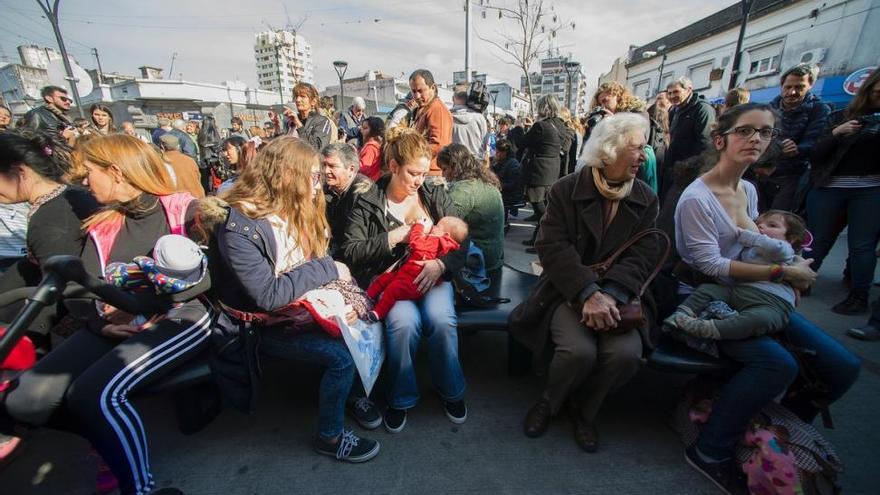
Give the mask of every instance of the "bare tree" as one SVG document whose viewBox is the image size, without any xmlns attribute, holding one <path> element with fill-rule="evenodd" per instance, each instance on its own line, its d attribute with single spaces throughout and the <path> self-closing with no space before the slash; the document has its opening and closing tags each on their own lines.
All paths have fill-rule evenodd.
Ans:
<svg viewBox="0 0 880 495">
<path fill-rule="evenodd" d="M 550 44 L 560 30 L 576 28 L 574 21 L 563 25 L 554 11 L 554 7 L 543 0 L 517 0 L 513 6 L 496 6 L 480 1 L 484 19 L 487 11 L 497 12 L 498 19 L 513 25 L 511 31 L 503 30 L 496 30 L 497 39 L 489 39 L 478 34 L 479 38 L 498 49 L 504 56 L 495 55 L 505 63 L 518 67 L 522 72 L 526 82 L 525 87 L 530 106 L 530 113 L 534 116 L 534 102 L 530 69 L 543 53 L 547 52 Z"/>
</svg>

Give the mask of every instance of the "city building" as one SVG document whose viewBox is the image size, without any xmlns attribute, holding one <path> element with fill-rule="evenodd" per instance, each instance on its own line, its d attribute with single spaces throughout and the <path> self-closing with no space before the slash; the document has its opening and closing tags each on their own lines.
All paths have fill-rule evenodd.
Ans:
<svg viewBox="0 0 880 495">
<path fill-rule="evenodd" d="M 304 82 L 314 84 L 314 71 L 311 46 L 302 35 L 286 30 L 271 30 L 256 34 L 254 49 L 259 88 L 268 91 L 281 92 L 286 99 L 291 97 L 293 87 L 300 82 Z"/>
<path fill-rule="evenodd" d="M 322 90 L 321 95 L 335 97 L 337 108 L 346 108 L 351 105 L 352 98 L 359 96 L 363 98 L 367 104 L 367 112 L 381 114 L 390 112 L 410 91 L 408 76 L 404 74 L 397 76 L 390 75 L 378 70 L 369 70 L 363 76 L 344 78 L 342 84 L 345 100 L 344 102 L 339 102 L 340 90 L 340 84 L 328 86 Z M 452 105 L 453 89 L 437 82 L 437 95 L 448 107 Z"/>
<path fill-rule="evenodd" d="M 583 113 L 585 109 L 586 82 L 581 63 L 571 60 L 571 56 L 557 56 L 542 59 L 540 63 L 541 68 L 540 73 L 531 73 L 529 78 L 531 82 L 531 89 L 534 99 L 546 94 L 554 94 L 562 105 L 566 106 L 576 115 Z M 521 76 L 520 87 L 523 93 L 528 93 L 526 76 Z"/>
<path fill-rule="evenodd" d="M 47 69 L 49 62 L 55 60 L 62 60 L 61 53 L 53 48 L 47 47 L 42 47 L 35 45 L 20 45 L 17 48 L 22 65 L 32 67 L 43 69 Z M 71 55 L 70 58 L 76 62 L 76 58 Z"/>
<path fill-rule="evenodd" d="M 844 106 L 851 98 L 857 83 L 880 63 L 880 0 L 829 0 L 822 2 L 807 0 L 755 0 L 745 34 L 737 85 L 750 90 L 752 102 L 768 102 L 779 94 L 779 74 L 799 63 L 815 63 L 822 69 L 812 91 L 836 107 Z M 672 81 L 684 75 L 693 81 L 695 91 L 714 101 L 720 100 L 727 91 L 733 67 L 733 59 L 742 16 L 740 3 L 736 3 L 692 24 L 630 51 L 627 66 L 627 84 L 636 96 L 650 98 Z"/>
</svg>

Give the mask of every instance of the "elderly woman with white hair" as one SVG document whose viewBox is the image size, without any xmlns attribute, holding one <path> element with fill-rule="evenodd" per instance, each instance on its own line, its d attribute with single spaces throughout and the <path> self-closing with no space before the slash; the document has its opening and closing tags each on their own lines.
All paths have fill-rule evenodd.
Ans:
<svg viewBox="0 0 880 495">
<path fill-rule="evenodd" d="M 647 339 L 647 328 L 619 329 L 621 317 L 618 307 L 636 296 L 663 254 L 657 239 L 650 236 L 643 237 L 623 252 L 602 276 L 591 266 L 604 261 L 638 233 L 653 227 L 658 213 L 658 199 L 648 185 L 635 177 L 644 159 L 648 120 L 639 114 L 621 113 L 605 118 L 594 130 L 583 154 L 587 166 L 559 180 L 550 190 L 546 212 L 541 222 L 535 246 L 544 269 L 532 295 L 510 315 L 510 332 L 535 353 L 542 353 L 550 343 L 554 348 L 544 391 L 525 417 L 524 431 L 527 436 L 537 437 L 546 432 L 552 418 L 566 405 L 575 425 L 574 436 L 578 445 L 588 453 L 598 449 L 598 433 L 595 426 L 596 415 L 609 392 L 626 383 L 640 368 Z"/>
</svg>

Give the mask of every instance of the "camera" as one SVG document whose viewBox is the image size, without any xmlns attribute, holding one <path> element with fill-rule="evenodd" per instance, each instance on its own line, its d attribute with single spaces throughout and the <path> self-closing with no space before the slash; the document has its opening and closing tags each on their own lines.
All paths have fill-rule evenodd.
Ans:
<svg viewBox="0 0 880 495">
<path fill-rule="evenodd" d="M 869 114 L 862 116 L 857 119 L 859 124 L 863 126 L 872 126 L 880 124 L 880 112 L 874 112 L 876 113 Z"/>
<path fill-rule="evenodd" d="M 586 122 L 587 126 L 591 129 L 595 127 L 606 115 L 609 111 L 601 106 L 597 106 L 592 110 L 588 113 Z"/>
</svg>

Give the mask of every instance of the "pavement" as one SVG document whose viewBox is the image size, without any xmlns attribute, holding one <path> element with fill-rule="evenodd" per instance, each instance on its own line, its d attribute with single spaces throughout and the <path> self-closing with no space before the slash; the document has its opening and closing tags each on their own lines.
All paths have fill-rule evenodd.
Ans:
<svg viewBox="0 0 880 495">
<path fill-rule="evenodd" d="M 596 454 L 583 453 L 574 443 L 570 422 L 557 418 L 546 435 L 536 440 L 525 437 L 521 431 L 524 414 L 543 389 L 539 368 L 524 378 L 510 379 L 506 373 L 506 335 L 495 331 L 460 336 L 461 359 L 468 382 L 468 421 L 456 426 L 445 418 L 440 401 L 432 390 L 424 354 L 417 364 L 423 398 L 410 413 L 404 432 L 393 436 L 382 429 L 362 433 L 381 442 L 381 453 L 373 461 L 358 465 L 345 464 L 313 453 L 311 442 L 316 423 L 318 373 L 313 369 L 290 363 L 268 362 L 259 403 L 251 416 L 228 409 L 202 431 L 186 437 L 177 430 L 171 401 L 167 396 L 136 400 L 149 433 L 152 468 L 159 487 L 174 486 L 190 495 L 211 494 L 486 494 L 716 494 L 718 490 L 684 462 L 682 443 L 667 423 L 688 375 L 663 374 L 646 368 L 605 403 L 597 421 L 602 445 Z M 876 475 L 880 470 L 880 430 L 876 414 L 880 404 L 880 343 L 859 342 L 843 335 L 846 329 L 866 323 L 866 316 L 847 317 L 834 314 L 829 308 L 847 295 L 841 281 L 846 239 L 841 237 L 821 271 L 811 296 L 803 300 L 800 310 L 864 360 L 861 376 L 847 395 L 831 407 L 836 429 L 819 429 L 835 446 L 847 469 L 839 478 L 846 494 L 878 494 Z M 72 434 L 42 429 L 31 433 L 17 459 L 0 471 L 0 494 L 94 494 L 95 460 L 87 455 L 87 443 Z M 506 262 L 526 271 L 537 257 L 525 254 L 521 241 L 531 235 L 532 224 L 516 221 L 506 240 Z M 874 298 L 880 296 L 880 289 L 874 287 Z M 521 218 L 532 213 L 522 209 Z"/>
</svg>

